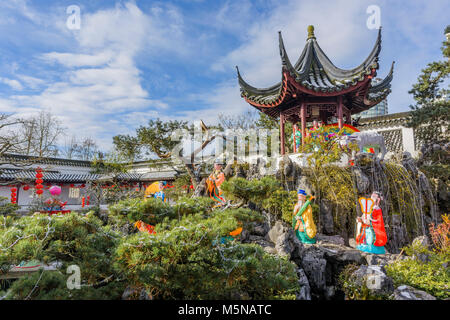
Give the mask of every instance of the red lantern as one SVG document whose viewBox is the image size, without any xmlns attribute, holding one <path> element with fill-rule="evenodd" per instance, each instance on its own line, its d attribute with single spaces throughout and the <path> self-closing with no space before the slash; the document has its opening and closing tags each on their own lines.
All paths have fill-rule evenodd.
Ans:
<svg viewBox="0 0 450 320">
<path fill-rule="evenodd" d="M 38 179 L 42 179 L 43 178 L 43 174 L 41 173 L 37 173 L 35 177 Z"/>
<path fill-rule="evenodd" d="M 43 183 L 43 179 L 39 179 L 41 178 L 35 180 L 36 185 L 37 184 L 42 184 Z"/>
<path fill-rule="evenodd" d="M 31 188 L 27 185 L 26 184 L 23 188 L 23 190 L 27 191 L 28 190 Z"/>
<path fill-rule="evenodd" d="M 11 194 L 10 199 L 11 203 L 14 204 L 17 202 L 17 188 L 13 187 L 9 190 L 11 190 Z"/>
<path fill-rule="evenodd" d="M 70 184 L 70 187 L 73 188 L 74 188 L 74 184 Z"/>
<path fill-rule="evenodd" d="M 85 188 L 85 184 L 81 184 L 80 188 Z"/>
<path fill-rule="evenodd" d="M 36 184 L 35 188 L 38 189 L 43 189 L 44 186 L 41 184 Z"/>
<path fill-rule="evenodd" d="M 42 189 L 38 189 L 37 191 L 36 189 L 36 194 L 40 195 L 44 192 L 43 191 Z"/>
</svg>

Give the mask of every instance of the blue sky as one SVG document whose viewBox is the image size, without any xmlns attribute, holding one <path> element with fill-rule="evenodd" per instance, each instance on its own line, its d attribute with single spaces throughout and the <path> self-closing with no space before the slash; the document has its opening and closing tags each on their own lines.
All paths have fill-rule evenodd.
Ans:
<svg viewBox="0 0 450 320">
<path fill-rule="evenodd" d="M 443 30 L 449 22 L 450 3 L 446 0 L 421 1 L 331 0 L 305 1 L 301 0 L 283 1 L 262 0 L 250 1 L 177 0 L 169 1 L 106 1 L 102 0 L 78 1 L 51 1 L 1 0 L 0 8 L 0 112 L 15 113 L 20 116 L 29 115 L 43 109 L 51 112 L 63 122 L 67 134 L 95 138 L 104 149 L 111 145 L 111 137 L 118 134 L 133 133 L 136 127 L 147 122 L 149 118 L 203 120 L 208 123 L 216 121 L 218 113 L 237 114 L 248 111 L 250 107 L 240 98 L 234 65 L 239 65 L 243 77 L 251 84 L 261 87 L 273 85 L 280 80 L 280 62 L 276 32 L 282 31 L 286 48 L 291 59 L 295 61 L 306 43 L 307 25 L 314 24 L 317 41 L 332 61 L 341 68 L 351 68 L 361 63 L 373 47 L 377 31 L 367 29 L 366 22 L 369 16 L 366 12 L 368 5 L 377 5 L 381 8 L 382 46 L 378 76 L 385 77 L 392 61 L 396 61 L 392 92 L 388 100 L 390 112 L 408 111 L 413 99 L 407 92 L 427 63 L 441 58 L 440 46 L 444 39 Z M 66 7 L 77 4 L 81 10 L 81 30 L 69 30 L 66 25 L 67 18 Z"/>
</svg>

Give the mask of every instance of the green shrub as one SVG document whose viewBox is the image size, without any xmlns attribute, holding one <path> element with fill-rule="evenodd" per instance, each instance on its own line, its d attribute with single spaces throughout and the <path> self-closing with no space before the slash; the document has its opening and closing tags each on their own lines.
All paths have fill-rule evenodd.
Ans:
<svg viewBox="0 0 450 320">
<path fill-rule="evenodd" d="M 148 224 L 154 225 L 162 221 L 167 218 L 170 219 L 175 218 L 177 214 L 173 207 L 167 203 L 162 202 L 161 199 L 150 198 L 145 200 L 137 198 L 133 199 L 129 199 L 120 201 L 113 205 L 109 206 L 109 210 L 111 223 L 121 225 L 125 223 L 134 223 L 139 220 L 141 220 Z"/>
<path fill-rule="evenodd" d="M 10 203 L 8 199 L 4 197 L 0 197 L 0 216 L 4 216 L 14 214 L 19 208 L 20 207 L 16 204 Z"/>
<path fill-rule="evenodd" d="M 116 250 L 116 265 L 126 277 L 128 282 L 135 287 L 144 288 L 153 299 L 261 299 L 294 298 L 299 288 L 294 264 L 284 259 L 268 255 L 259 246 L 243 244 L 236 241 L 221 242 L 221 237 L 226 236 L 241 223 L 252 220 L 253 213 L 247 209 L 215 211 L 208 217 L 198 214 L 184 216 L 179 220 L 168 220 L 156 227 L 156 235 L 138 234 L 125 238 Z"/>
<path fill-rule="evenodd" d="M 354 280 L 353 273 L 358 270 L 360 266 L 356 264 L 348 264 L 342 270 L 338 277 L 338 288 L 344 292 L 346 300 L 385 300 L 390 298 L 386 295 L 377 295 L 373 294 L 367 286 L 363 283 L 358 283 Z"/>
<path fill-rule="evenodd" d="M 231 200 L 244 201 L 245 203 L 252 202 L 258 205 L 262 205 L 262 202 L 267 198 L 271 196 L 275 191 L 280 189 L 280 182 L 272 177 L 264 177 L 261 179 L 247 180 L 243 178 L 232 178 L 222 183 L 221 188 L 226 198 Z"/>
<path fill-rule="evenodd" d="M 178 198 L 176 204 L 172 205 L 176 213 L 181 216 L 184 215 L 188 215 L 198 213 L 206 214 L 211 211 L 213 206 L 216 204 L 215 201 L 208 197 L 196 197 L 194 198 L 185 196 Z"/>
<path fill-rule="evenodd" d="M 282 219 L 290 224 L 292 222 L 293 210 L 295 205 L 297 201 L 297 193 L 294 191 L 290 191 L 290 192 L 280 188 L 272 193 L 271 196 L 263 200 L 262 207 L 278 218 Z"/>
<path fill-rule="evenodd" d="M 16 280 L 8 291 L 6 298 L 11 299 L 115 299 L 120 298 L 119 292 L 123 292 L 124 282 L 114 281 L 118 277 L 112 268 L 112 255 L 121 235 L 111 230 L 109 226 L 103 227 L 101 221 L 91 213 L 84 216 L 74 213 L 63 215 L 59 214 L 50 216 L 42 214 L 22 217 L 15 220 L 0 218 L 0 262 L 3 272 L 7 272 L 11 265 L 16 265 L 23 261 L 36 260 L 47 264 L 58 261 L 61 265 L 60 271 L 45 271 L 42 275 L 38 273 Z M 66 285 L 67 277 L 65 270 L 70 265 L 76 265 L 80 267 L 82 288 L 78 290 L 69 290 Z"/>
<path fill-rule="evenodd" d="M 400 260 L 391 264 L 386 267 L 387 274 L 393 279 L 396 286 L 405 284 L 424 291 L 440 299 L 445 299 L 450 298 L 450 269 L 448 265 L 450 261 L 450 251 L 433 251 L 419 245 L 412 245 L 404 248 L 406 253 L 413 258 L 411 259 Z M 426 262 L 422 261 L 417 257 L 421 255 L 428 258 Z"/>
</svg>

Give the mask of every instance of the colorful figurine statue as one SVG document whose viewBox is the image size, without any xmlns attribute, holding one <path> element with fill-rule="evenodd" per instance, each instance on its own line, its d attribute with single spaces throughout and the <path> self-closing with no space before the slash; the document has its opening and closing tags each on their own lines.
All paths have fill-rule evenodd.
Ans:
<svg viewBox="0 0 450 320">
<path fill-rule="evenodd" d="M 214 164 L 214 170 L 206 180 L 207 188 L 210 198 L 217 202 L 218 202 L 218 206 L 225 204 L 225 200 L 223 196 L 222 197 L 222 192 L 220 188 L 220 186 L 225 180 L 225 175 L 222 170 L 223 165 L 221 162 L 217 161 Z"/>
<path fill-rule="evenodd" d="M 145 198 L 160 198 L 164 202 L 166 201 L 165 196 L 163 189 L 165 189 L 167 185 L 167 181 L 156 181 L 146 188 L 145 193 Z"/>
<path fill-rule="evenodd" d="M 163 182 L 159 182 L 159 191 L 155 192 L 154 194 L 154 198 L 159 199 L 160 199 L 164 202 L 166 201 L 165 194 L 163 190 L 166 186 L 167 182 L 165 181 L 161 181 Z"/>
<path fill-rule="evenodd" d="M 295 124 L 294 123 L 293 130 L 292 138 L 294 145 L 294 152 L 298 152 L 300 149 L 300 148 L 302 141 L 302 135 L 301 130 L 299 130 L 297 125 Z"/>
<path fill-rule="evenodd" d="M 387 237 L 384 224 L 382 212 L 381 208 L 379 206 L 380 201 L 383 199 L 379 192 L 372 192 L 371 198 L 360 197 L 358 201 L 361 207 L 362 216 L 357 218 L 357 224 L 356 241 L 358 250 L 374 254 L 385 254 L 386 252 L 384 246 L 387 241 Z"/>
<path fill-rule="evenodd" d="M 312 244 L 317 243 L 315 238 L 317 231 L 316 226 L 314 222 L 312 213 L 311 200 L 315 198 L 311 195 L 307 201 L 306 200 L 307 193 L 304 190 L 300 189 L 298 191 L 298 201 L 294 208 L 294 215 L 292 221 L 292 226 L 298 239 L 303 243 Z"/>
<path fill-rule="evenodd" d="M 134 225 L 138 230 L 142 232 L 146 232 L 150 234 L 156 234 L 156 232 L 154 230 L 154 226 L 147 224 L 141 220 L 138 220 Z"/>
</svg>

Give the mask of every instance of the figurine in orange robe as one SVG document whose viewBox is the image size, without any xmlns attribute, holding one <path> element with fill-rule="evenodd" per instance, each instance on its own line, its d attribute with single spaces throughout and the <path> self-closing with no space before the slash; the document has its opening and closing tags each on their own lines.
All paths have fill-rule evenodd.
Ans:
<svg viewBox="0 0 450 320">
<path fill-rule="evenodd" d="M 374 254 L 385 254 L 386 252 L 384 246 L 387 241 L 387 236 L 384 224 L 382 212 L 381 208 L 378 206 L 382 198 L 380 193 L 376 191 L 372 193 L 371 198 L 360 198 L 359 201 L 362 211 L 362 216 L 357 218 L 358 228 L 356 237 L 357 249 L 366 252 Z"/>
<path fill-rule="evenodd" d="M 223 171 L 222 170 L 222 163 L 217 162 L 215 163 L 214 164 L 214 169 L 206 181 L 207 187 L 208 193 L 209 191 L 210 198 L 219 203 L 217 205 L 221 205 L 225 204 L 225 200 L 222 195 L 222 190 L 221 192 L 220 186 L 225 180 L 225 175 Z"/>
</svg>

